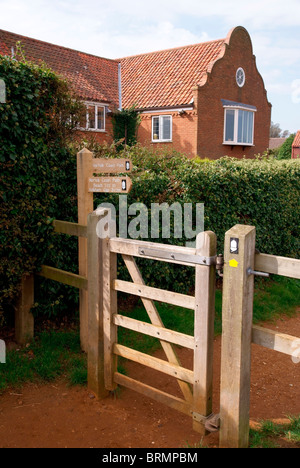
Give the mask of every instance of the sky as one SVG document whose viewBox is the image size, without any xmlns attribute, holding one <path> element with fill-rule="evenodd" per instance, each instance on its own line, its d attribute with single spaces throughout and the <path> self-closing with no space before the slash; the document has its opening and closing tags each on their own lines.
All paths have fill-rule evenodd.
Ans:
<svg viewBox="0 0 300 468">
<path fill-rule="evenodd" d="M 272 121 L 279 124 L 281 129 L 293 133 L 300 129 L 300 0 L 252 0 L 248 2 L 237 0 L 105 0 L 0 0 L 0 28 L 12 32 L 104 57 L 113 59 L 153 51 L 192 44 L 215 39 L 225 38 L 232 27 L 239 26 L 245 27 L 251 36 L 257 67 L 263 78 L 269 101 L 272 105 Z"/>
</svg>

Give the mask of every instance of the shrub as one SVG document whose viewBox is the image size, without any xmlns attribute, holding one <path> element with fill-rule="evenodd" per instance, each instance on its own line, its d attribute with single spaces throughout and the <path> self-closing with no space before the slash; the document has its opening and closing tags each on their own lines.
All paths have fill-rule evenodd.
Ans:
<svg viewBox="0 0 300 468">
<path fill-rule="evenodd" d="M 119 148 L 123 148 L 125 144 L 131 146 L 137 143 L 137 131 L 140 120 L 139 115 L 135 109 L 135 107 L 130 107 L 132 108 L 119 110 L 114 112 L 112 116 L 113 129 L 113 133 L 114 141 L 119 142 Z"/>
</svg>

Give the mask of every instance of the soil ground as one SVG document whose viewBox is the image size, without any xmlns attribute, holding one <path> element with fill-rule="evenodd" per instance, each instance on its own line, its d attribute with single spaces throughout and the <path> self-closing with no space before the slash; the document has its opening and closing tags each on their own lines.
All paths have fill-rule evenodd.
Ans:
<svg viewBox="0 0 300 468">
<path fill-rule="evenodd" d="M 73 447 L 82 448 L 184 448 L 198 446 L 201 438 L 198 433 L 193 431 L 191 418 L 129 390 L 123 389 L 98 402 L 84 386 L 69 387 L 65 381 L 61 379 L 53 383 L 41 384 L 27 384 L 20 390 L 9 390 L 0 396 L 0 448 L 28 447 L 53 448 Z M 256 345 L 252 345 L 251 403 L 250 416 L 252 426 L 262 419 L 284 422 L 289 415 L 300 415 L 300 363 L 294 363 L 291 357 Z M 167 392 L 179 395 L 176 382 L 164 375 L 133 363 L 127 363 L 127 374 Z M 292 318 L 283 318 L 275 323 L 264 323 L 265 326 L 300 338 L 300 312 Z M 220 352 L 221 340 L 219 336 L 215 339 L 214 356 L 214 413 L 219 413 Z M 192 368 L 192 351 L 184 349 L 177 349 L 183 367 Z M 218 447 L 218 433 L 213 433 L 201 440 L 203 444 L 210 447 Z M 281 440 L 280 445 L 284 447 L 297 447 L 285 440 Z M 156 352 L 157 356 L 163 358 L 163 352 Z"/>
</svg>

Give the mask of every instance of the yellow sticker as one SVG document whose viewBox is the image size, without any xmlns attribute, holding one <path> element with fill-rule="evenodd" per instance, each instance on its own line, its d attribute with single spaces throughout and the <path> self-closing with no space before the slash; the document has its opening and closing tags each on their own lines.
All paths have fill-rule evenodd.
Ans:
<svg viewBox="0 0 300 468">
<path fill-rule="evenodd" d="M 233 259 L 229 261 L 229 266 L 232 267 L 237 268 L 238 266 L 238 262 L 234 259 Z"/>
</svg>

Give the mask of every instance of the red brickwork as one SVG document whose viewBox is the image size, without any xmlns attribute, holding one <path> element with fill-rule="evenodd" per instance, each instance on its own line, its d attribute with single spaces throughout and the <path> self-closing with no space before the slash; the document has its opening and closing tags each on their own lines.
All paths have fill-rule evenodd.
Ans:
<svg viewBox="0 0 300 468">
<path fill-rule="evenodd" d="M 198 118 L 198 137 L 197 154 L 201 157 L 207 157 L 211 159 L 216 159 L 225 155 L 236 157 L 252 157 L 256 154 L 264 152 L 268 147 L 271 116 L 271 106 L 268 102 L 262 78 L 257 70 L 249 34 L 242 28 L 235 28 L 228 38 L 228 43 L 223 57 L 215 62 L 205 84 L 199 87 L 197 104 Z M 254 146 L 250 147 L 223 145 L 224 119 L 224 110 L 221 99 L 233 101 L 257 107 L 254 118 Z M 246 79 L 244 86 L 240 88 L 236 83 L 236 70 L 240 67 L 244 68 Z"/>
<path fill-rule="evenodd" d="M 194 109 L 180 116 L 177 112 L 169 112 L 173 117 L 173 137 L 171 143 L 151 143 L 151 119 L 153 115 L 159 115 L 163 113 L 143 114 L 138 134 L 139 141 L 144 145 L 151 145 L 164 148 L 171 147 L 179 151 L 184 152 L 191 156 L 197 155 L 203 158 L 216 159 L 226 155 L 234 157 L 252 157 L 267 150 L 269 143 L 269 132 L 271 120 L 271 104 L 268 102 L 263 80 L 257 69 L 249 34 L 243 27 L 233 28 L 228 35 L 218 58 L 209 65 L 207 74 L 202 75 L 199 84 L 190 91 L 194 94 Z M 242 103 L 248 105 L 255 106 L 257 110 L 254 117 L 254 146 L 230 145 L 223 145 L 224 121 L 224 110 L 221 99 Z M 243 87 L 239 87 L 236 82 L 236 71 L 241 66 L 245 72 L 246 80 Z"/>
<path fill-rule="evenodd" d="M 178 111 L 162 114 L 164 115 L 172 115 L 172 142 L 152 142 L 152 117 L 156 115 L 163 115 L 158 113 L 144 114 L 141 115 L 141 123 L 138 132 L 138 141 L 145 146 L 151 146 L 154 148 L 163 148 L 161 149 L 173 148 L 186 154 L 191 157 L 196 154 L 196 139 L 197 117 L 195 111 L 190 111 L 188 110 L 181 116 Z"/>
<path fill-rule="evenodd" d="M 86 131 L 80 130 L 76 130 L 75 135 L 76 133 L 76 140 L 80 141 L 80 140 L 84 139 L 89 141 L 91 140 L 97 142 L 95 143 L 104 144 L 111 144 L 113 141 L 113 131 L 112 122 L 110 117 L 106 117 L 105 124 L 105 131 L 98 131 L 90 130 Z"/>
</svg>

